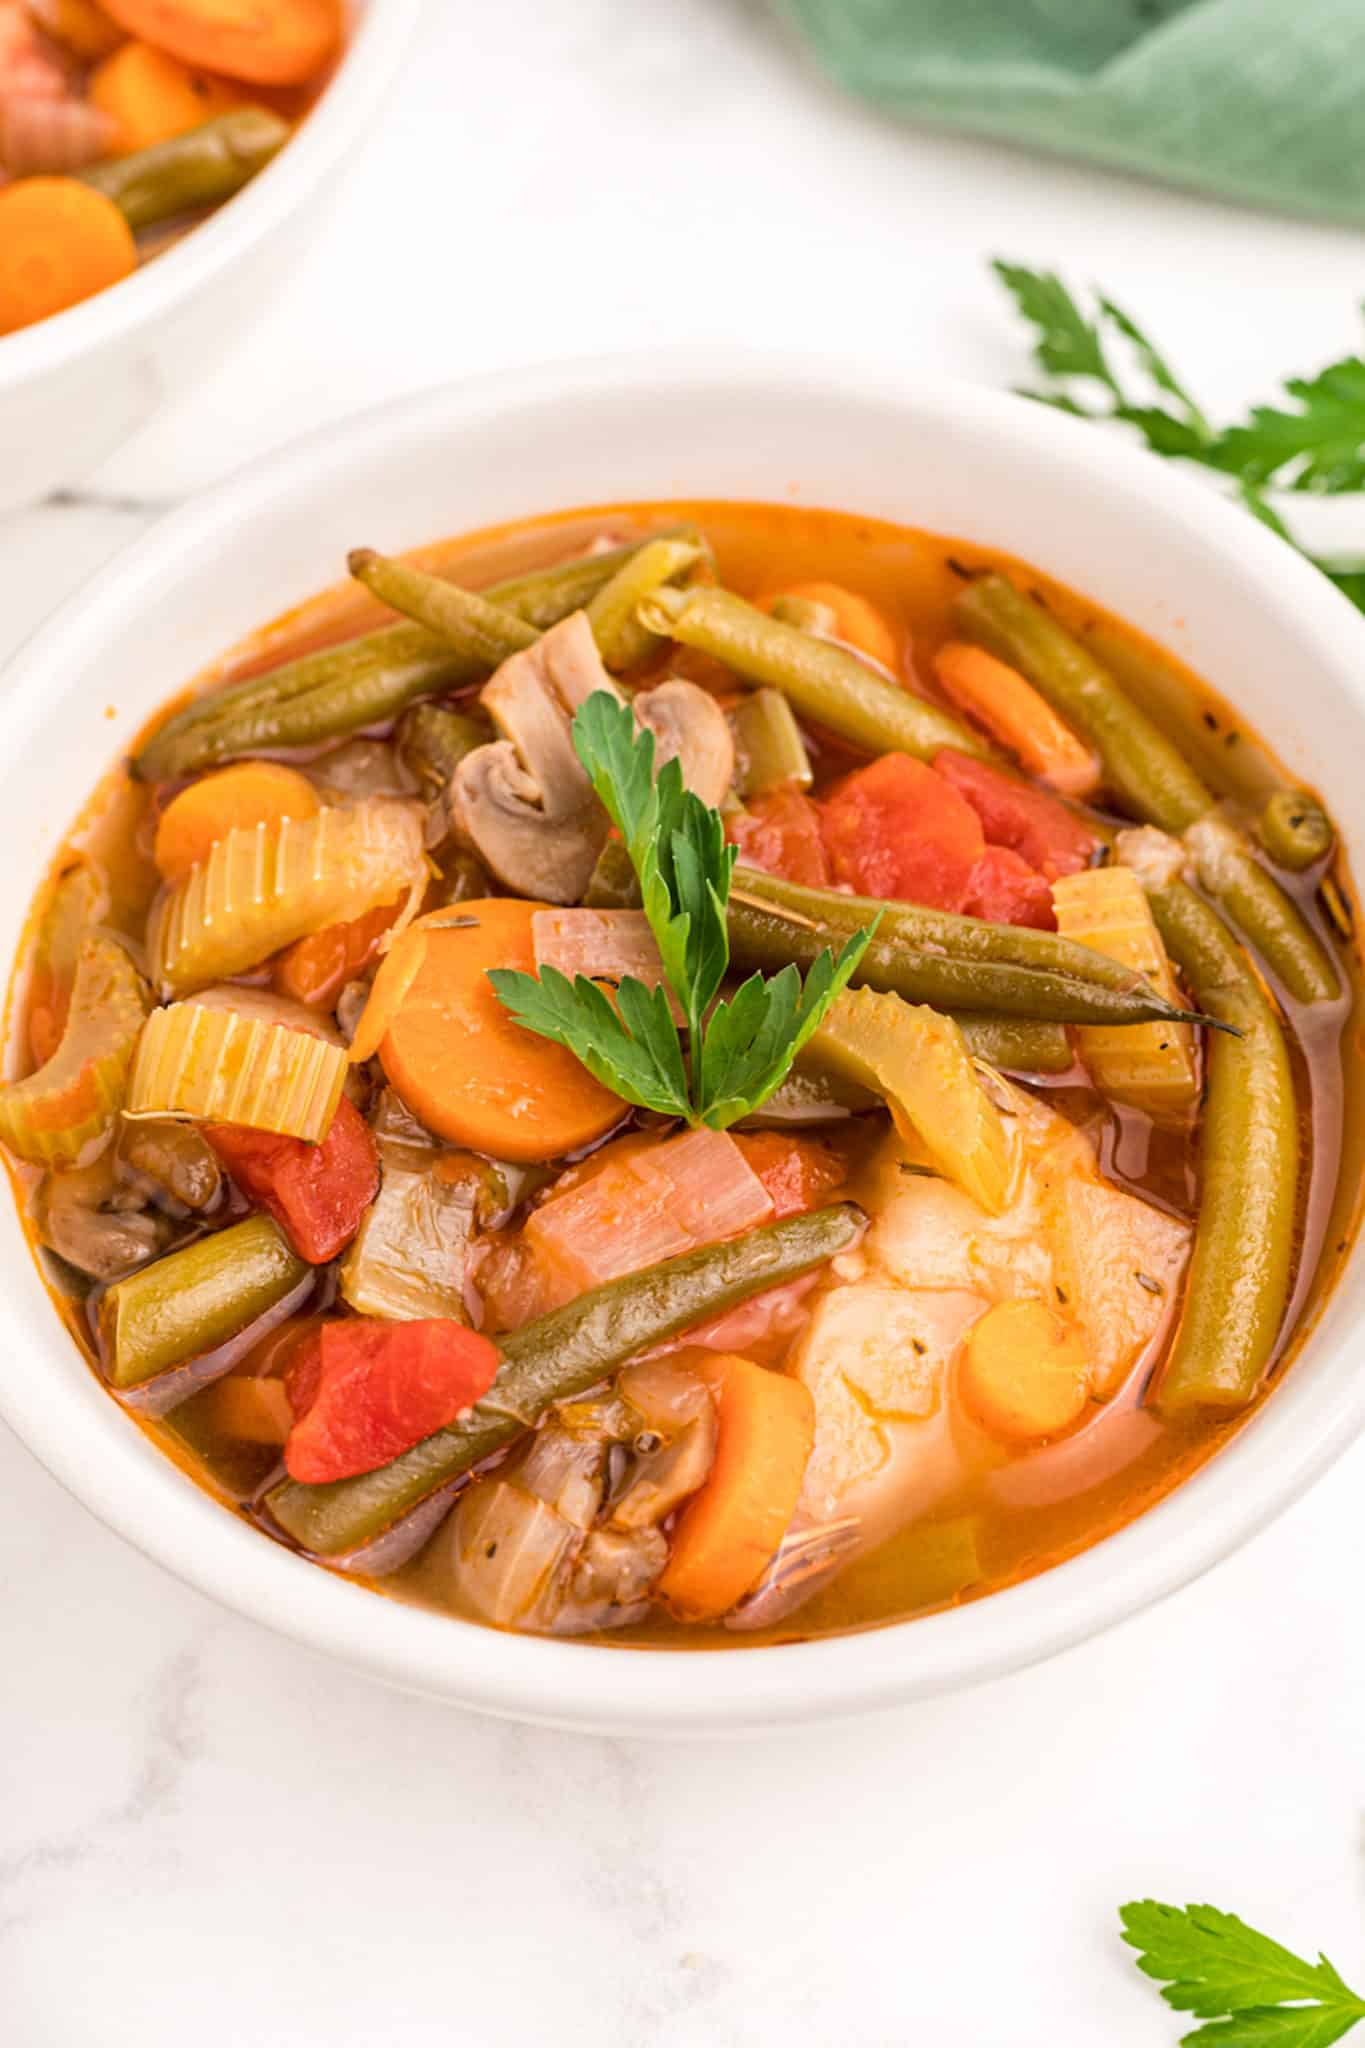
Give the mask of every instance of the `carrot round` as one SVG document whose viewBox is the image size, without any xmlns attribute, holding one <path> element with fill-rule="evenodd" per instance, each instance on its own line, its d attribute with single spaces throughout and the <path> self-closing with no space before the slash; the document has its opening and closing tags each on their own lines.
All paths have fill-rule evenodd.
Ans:
<svg viewBox="0 0 1365 2048">
<path fill-rule="evenodd" d="M 76 180 L 57 177 L 22 178 L 0 190 L 0 334 L 10 333 L 68 308 L 128 276 L 136 268 L 137 256 L 133 235 L 118 207 L 105 195 Z"/>
<path fill-rule="evenodd" d="M 951 701 L 1017 757 L 1022 766 L 1063 794 L 1077 799 L 1092 795 L 1100 785 L 1100 767 L 1097 758 L 1022 674 L 985 650 L 969 643 L 951 642 L 940 648 L 933 659 L 938 682 Z"/>
<path fill-rule="evenodd" d="M 823 607 L 833 615 L 833 636 L 897 676 L 901 670 L 901 651 L 898 636 L 881 612 L 865 597 L 837 583 L 819 580 L 806 580 L 787 585 L 754 600 L 759 609 L 770 611 L 779 598 L 794 598 Z"/>
<path fill-rule="evenodd" d="M 158 822 L 153 859 L 165 880 L 172 885 L 183 879 L 193 867 L 205 859 L 215 843 L 235 828 L 274 823 L 285 817 L 303 821 L 316 815 L 321 807 L 317 792 L 305 776 L 278 763 L 250 760 L 212 773 L 193 783 L 172 799 Z"/>
<path fill-rule="evenodd" d="M 966 1407 L 988 1431 L 1007 1442 L 1030 1442 L 1055 1436 L 1076 1422 L 1084 1412 L 1089 1398 L 1088 1352 L 1078 1330 L 1058 1318 L 1041 1299 L 998 1302 L 968 1332 L 960 1373 L 960 1391 Z"/>
<path fill-rule="evenodd" d="M 165 51 L 145 42 L 134 40 L 124 43 L 95 70 L 88 87 L 88 99 L 116 123 L 118 152 L 125 153 L 149 147 L 186 132 L 208 120 L 245 104 L 241 87 L 193 70 Z"/>
<path fill-rule="evenodd" d="M 689 1621 L 713 1620 L 728 1612 L 757 1582 L 779 1548 L 797 1505 L 814 1439 L 814 1402 L 806 1384 L 736 1355 L 720 1355 L 706 1371 L 718 1404 L 717 1448 L 708 1479 L 683 1510 L 673 1534 L 669 1560 L 657 1589 L 676 1614 Z"/>
<path fill-rule="evenodd" d="M 601 1086 L 569 1051 L 522 1028 L 497 998 L 487 972 L 494 967 L 536 971 L 532 918 L 541 905 L 513 898 L 468 901 L 417 926 L 395 944 L 380 975 L 398 994 L 393 1003 L 377 977 L 375 995 L 389 1014 L 379 1053 L 386 1076 L 407 1106 L 430 1130 L 452 1142 L 515 1163 L 539 1162 L 573 1152 L 604 1135 L 624 1114 L 621 1100 Z"/>
<path fill-rule="evenodd" d="M 338 50 L 343 32 L 342 0 L 102 0 L 107 12 L 130 34 L 157 46 L 189 65 L 217 71 L 233 78 L 263 85 L 296 85 L 317 76 Z"/>
</svg>

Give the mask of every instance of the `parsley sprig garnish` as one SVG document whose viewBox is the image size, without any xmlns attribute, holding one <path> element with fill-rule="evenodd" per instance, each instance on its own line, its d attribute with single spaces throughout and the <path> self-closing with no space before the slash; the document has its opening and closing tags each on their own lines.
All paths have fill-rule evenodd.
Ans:
<svg viewBox="0 0 1365 2048">
<path fill-rule="evenodd" d="M 1365 2000 L 1352 1991 L 1324 1955 L 1311 1963 L 1247 1925 L 1240 1918 L 1207 1905 L 1173 1906 L 1146 1899 L 1120 1908 L 1124 1941 L 1138 1951 L 1138 1968 L 1162 1985 L 1162 1996 L 1171 2007 L 1206 2022 L 1181 2038 L 1184 2048 L 1329 2048 L 1365 2018 Z"/>
<path fill-rule="evenodd" d="M 1056 275 L 997 260 L 992 267 L 1035 334 L 1033 357 L 1047 382 L 1023 394 L 1080 417 L 1120 422 L 1134 428 L 1156 455 L 1194 462 L 1229 479 L 1249 511 L 1308 558 L 1359 608 L 1365 611 L 1365 564 L 1329 562 L 1300 546 L 1283 516 L 1267 502 L 1266 491 L 1327 495 L 1365 490 L 1365 359 L 1352 355 L 1327 365 L 1314 376 L 1287 378 L 1283 385 L 1288 404 L 1254 406 L 1243 421 L 1217 429 L 1149 337 L 1113 300 L 1098 292 L 1088 313 Z"/>
<path fill-rule="evenodd" d="M 580 707 L 572 727 L 575 748 L 593 787 L 621 836 L 641 886 L 643 909 L 661 956 L 664 977 L 686 1019 L 686 1050 L 662 984 L 652 988 L 628 975 L 617 985 L 615 1005 L 595 982 L 543 965 L 538 977 L 508 969 L 489 972 L 498 996 L 523 1026 L 568 1048 L 598 1080 L 629 1103 L 721 1130 L 760 1105 L 776 1089 L 860 961 L 872 931 L 858 932 L 836 959 L 826 949 L 803 978 L 792 964 L 770 978 L 754 973 L 729 998 L 717 1000 L 730 961 L 726 910 L 737 849 L 725 843 L 723 819 L 684 787 L 679 762 L 670 759 L 655 776 L 655 741 L 648 729 L 637 729 L 630 706 L 599 690 Z"/>
</svg>

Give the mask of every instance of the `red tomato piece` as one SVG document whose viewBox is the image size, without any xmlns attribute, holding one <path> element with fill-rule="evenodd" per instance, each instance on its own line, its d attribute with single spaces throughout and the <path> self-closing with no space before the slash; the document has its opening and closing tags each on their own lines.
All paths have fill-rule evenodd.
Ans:
<svg viewBox="0 0 1365 2048">
<path fill-rule="evenodd" d="M 847 1167 L 836 1151 L 817 1140 L 798 1138 L 775 1130 L 752 1133 L 731 1133 L 749 1167 L 763 1185 L 774 1205 L 774 1220 L 804 1212 L 822 1205 L 847 1178 Z"/>
<path fill-rule="evenodd" d="M 976 866 L 986 846 L 981 824 L 972 806 L 932 768 L 904 754 L 892 752 L 847 777 L 837 785 L 823 805 L 824 838 L 835 879 L 861 894 L 907 901 L 954 912 L 961 911 Z"/>
<path fill-rule="evenodd" d="M 966 914 L 994 923 L 1032 926 L 1044 930 L 1057 929 L 1050 886 L 1047 880 L 1010 848 L 988 845 L 974 872 L 965 906 Z"/>
<path fill-rule="evenodd" d="M 343 1096 L 325 1138 L 319 1143 L 228 1125 L 206 1126 L 204 1135 L 244 1195 L 278 1221 L 301 1259 L 323 1265 L 338 1255 L 355 1234 L 379 1187 L 379 1163 L 373 1138 L 363 1118 L 350 1101 Z"/>
<path fill-rule="evenodd" d="M 355 1318 L 327 1323 L 292 1365 L 285 1382 L 297 1419 L 285 1443 L 285 1465 L 292 1478 L 307 1484 L 326 1483 L 378 1469 L 453 1421 L 488 1392 L 501 1358 L 492 1340 L 448 1318 L 395 1322 Z"/>
<path fill-rule="evenodd" d="M 805 886 L 828 887 L 831 875 L 821 831 L 821 818 L 815 804 L 797 786 L 788 784 L 768 792 L 752 801 L 746 810 L 733 813 L 726 820 L 726 836 L 739 850 L 740 858 L 745 864 Z"/>
<path fill-rule="evenodd" d="M 1018 782 L 991 766 L 950 748 L 935 755 L 933 769 L 956 790 L 976 814 L 988 843 L 1009 848 L 1049 881 L 1086 869 L 1092 862 L 1099 841 L 1080 818 L 1051 794 L 1033 785 Z"/>
</svg>

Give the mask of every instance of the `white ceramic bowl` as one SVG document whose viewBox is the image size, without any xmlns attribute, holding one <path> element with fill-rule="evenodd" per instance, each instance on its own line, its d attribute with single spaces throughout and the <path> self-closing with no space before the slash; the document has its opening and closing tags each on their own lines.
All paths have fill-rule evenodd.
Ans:
<svg viewBox="0 0 1365 2048">
<path fill-rule="evenodd" d="M 0 879 L 0 959 L 10 960 L 31 894 L 69 819 L 115 751 L 211 654 L 337 575 L 350 544 L 397 548 L 513 516 L 614 499 L 704 496 L 794 500 L 890 517 L 1016 552 L 1152 631 L 1229 689 L 1246 713 L 1327 795 L 1356 857 L 1365 841 L 1365 624 L 1325 580 L 1247 517 L 1095 431 L 1024 402 L 861 365 L 833 367 L 727 355 L 638 357 L 536 368 L 405 399 L 300 443 L 177 514 L 127 551 L 17 658 L 0 706 L 0 804 L 9 852 Z M 235 1520 L 153 1449 L 95 1380 L 54 1316 L 7 1200 L 0 1207 L 0 1411 L 51 1472 L 115 1530 L 197 1587 L 281 1632 L 393 1682 L 494 1713 L 578 1727 L 682 1733 L 749 1727 L 883 1707 L 1009 1671 L 1075 1643 L 1182 1585 L 1263 1526 L 1343 1450 L 1365 1418 L 1357 1325 L 1365 1300 L 1365 1262 L 1357 1252 L 1288 1380 L 1239 1437 L 1188 1484 L 1127 1529 L 1043 1577 L 952 1612 L 843 1639 L 704 1655 L 629 1652 L 497 1633 L 386 1600 L 304 1563 Z"/>
<path fill-rule="evenodd" d="M 247 188 L 168 251 L 117 285 L 46 321 L 0 339 L 0 514 L 38 498 L 86 474 L 172 395 L 199 378 L 250 322 L 252 308 L 263 304 L 379 114 L 383 98 L 416 24 L 422 0 L 352 0 L 353 31 L 343 59 L 316 106 L 279 156 Z"/>
</svg>

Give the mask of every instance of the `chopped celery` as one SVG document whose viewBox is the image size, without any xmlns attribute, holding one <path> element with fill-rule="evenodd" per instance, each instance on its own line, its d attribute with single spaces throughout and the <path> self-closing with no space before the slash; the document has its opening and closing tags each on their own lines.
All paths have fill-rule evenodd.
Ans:
<svg viewBox="0 0 1365 2048">
<path fill-rule="evenodd" d="M 55 884 L 38 927 L 32 962 L 28 1002 L 29 1036 L 35 1058 L 42 1062 L 54 1052 L 59 1042 L 83 941 L 108 911 L 108 889 L 95 867 L 83 860 L 65 870 Z"/>
<path fill-rule="evenodd" d="M 0 1088 L 0 1139 L 12 1152 L 33 1164 L 73 1165 L 111 1131 L 124 1100 L 129 1069 L 146 1010 L 146 989 L 127 952 L 112 938 L 98 933 L 82 941 L 64 1026 L 55 1053 L 29 1078 Z"/>
<path fill-rule="evenodd" d="M 1062 877 L 1052 885 L 1058 932 L 1142 973 L 1171 1002 L 1179 1001 L 1174 976 L 1140 879 L 1128 867 L 1111 866 Z M 1151 1022 L 1121 1027 L 1086 1026 L 1076 1030 L 1078 1049 L 1097 1086 L 1110 1098 L 1154 1114 L 1183 1110 L 1197 1097 L 1199 1084 L 1192 1025 Z"/>
<path fill-rule="evenodd" d="M 900 1133 L 920 1139 L 938 1169 L 991 1214 L 1000 1214 L 1008 1200 L 1013 1168 L 1011 1147 L 1000 1113 L 984 1089 L 959 1028 L 953 1020 L 923 1005 L 910 1005 L 897 996 L 864 988 L 841 994 L 809 1042 L 809 1057 L 839 1078 L 871 1088 L 885 1100 Z"/>
<path fill-rule="evenodd" d="M 780 691 L 765 685 L 746 697 L 729 713 L 736 749 L 736 786 L 740 795 L 746 798 L 762 794 L 789 781 L 808 788 L 813 780 L 810 760 L 790 703 Z"/>
<path fill-rule="evenodd" d="M 325 808 L 309 820 L 284 819 L 231 831 L 214 845 L 208 857 L 162 898 L 149 930 L 149 952 L 157 980 L 171 996 L 247 971 L 284 946 L 332 924 L 351 921 L 406 894 L 415 898 L 426 878 L 420 813 L 412 803 L 373 797 L 348 807 Z"/>
<path fill-rule="evenodd" d="M 127 1115 L 180 1116 L 196 1121 L 225 1123 L 318 1142 L 328 1133 L 350 1066 L 344 1049 L 317 1035 L 226 1009 L 184 1001 L 153 1012 L 142 1029 L 129 1085 Z"/>
</svg>

